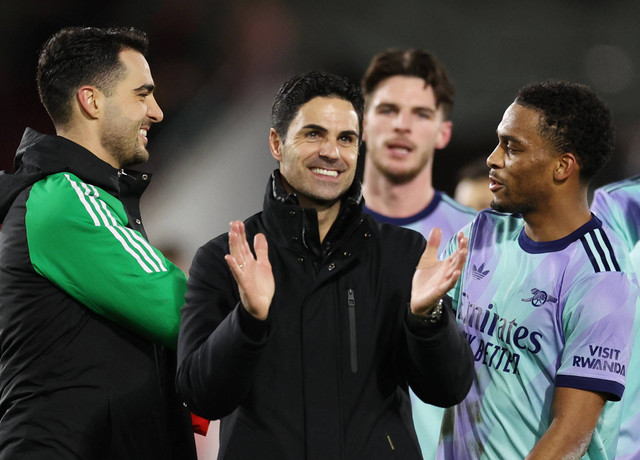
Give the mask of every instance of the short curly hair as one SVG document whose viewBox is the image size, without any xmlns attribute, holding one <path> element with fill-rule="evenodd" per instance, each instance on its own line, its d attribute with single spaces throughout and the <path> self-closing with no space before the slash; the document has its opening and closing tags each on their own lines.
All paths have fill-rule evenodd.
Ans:
<svg viewBox="0 0 640 460">
<path fill-rule="evenodd" d="M 551 142 L 559 152 L 571 152 L 575 154 L 580 168 L 580 180 L 586 184 L 612 157 L 615 145 L 615 129 L 610 111 L 601 99 L 586 85 L 563 81 L 547 81 L 527 85 L 520 90 L 515 100 L 517 104 L 541 113 L 539 125 L 540 134 Z"/>
</svg>

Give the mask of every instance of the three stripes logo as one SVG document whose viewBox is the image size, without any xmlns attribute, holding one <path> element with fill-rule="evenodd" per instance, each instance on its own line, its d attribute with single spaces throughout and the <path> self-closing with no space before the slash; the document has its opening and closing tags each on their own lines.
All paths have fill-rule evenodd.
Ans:
<svg viewBox="0 0 640 460">
<path fill-rule="evenodd" d="M 588 232 L 580 238 L 584 248 L 595 271 L 595 272 L 610 271 L 621 271 L 617 261 L 614 255 L 613 249 L 609 240 L 602 228 L 597 228 Z"/>
<path fill-rule="evenodd" d="M 99 191 L 95 186 L 74 180 L 68 173 L 64 175 L 69 182 L 76 193 L 80 201 L 91 218 L 95 226 L 103 226 L 108 229 L 117 241 L 121 244 L 125 251 L 133 257 L 144 271 L 148 273 L 159 272 L 166 272 L 167 268 L 163 264 L 162 260 L 151 246 L 140 234 L 129 228 L 119 224 L 103 200 L 99 198 Z"/>
</svg>

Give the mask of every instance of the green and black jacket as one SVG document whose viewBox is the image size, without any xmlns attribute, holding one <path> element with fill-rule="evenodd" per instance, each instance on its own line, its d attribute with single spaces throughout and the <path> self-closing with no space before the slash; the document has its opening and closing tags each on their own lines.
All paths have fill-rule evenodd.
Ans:
<svg viewBox="0 0 640 460">
<path fill-rule="evenodd" d="M 188 414 L 176 399 L 174 387 L 175 348 L 186 283 L 184 274 L 147 241 L 139 210 L 139 200 L 150 179 L 149 174 L 115 169 L 82 147 L 58 136 L 45 136 L 27 128 L 16 156 L 14 174 L 0 173 L 0 393 L 0 458 L 119 458 L 195 458 Z"/>
</svg>

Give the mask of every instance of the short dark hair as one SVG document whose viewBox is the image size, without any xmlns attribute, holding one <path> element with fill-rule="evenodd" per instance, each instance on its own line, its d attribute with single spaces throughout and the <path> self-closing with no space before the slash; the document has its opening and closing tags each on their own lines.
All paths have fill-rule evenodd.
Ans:
<svg viewBox="0 0 640 460">
<path fill-rule="evenodd" d="M 559 152 L 571 152 L 575 154 L 580 168 L 580 180 L 586 184 L 609 160 L 613 154 L 615 143 L 615 130 L 610 111 L 601 99 L 587 85 L 563 81 L 546 81 L 527 85 L 520 90 L 515 100 L 517 104 L 536 111 L 540 114 L 539 131 Z"/>
<path fill-rule="evenodd" d="M 290 79 L 282 85 L 276 96 L 272 107 L 271 126 L 278 134 L 284 142 L 291 122 L 302 105 L 317 97 L 334 97 L 351 103 L 358 117 L 359 131 L 359 140 L 362 135 L 362 122 L 364 107 L 364 101 L 359 88 L 345 77 L 318 71 L 313 71 L 299 74 Z"/>
<path fill-rule="evenodd" d="M 90 27 L 68 27 L 56 32 L 44 45 L 39 56 L 37 71 L 37 82 L 40 99 L 55 124 L 65 125 L 71 117 L 71 101 L 77 90 L 84 85 L 94 85 L 109 96 L 120 79 L 124 77 L 124 67 L 119 58 L 120 51 L 129 48 L 146 55 L 148 43 L 146 34 L 133 28 L 111 28 L 105 29 Z"/>
<path fill-rule="evenodd" d="M 423 79 L 426 85 L 431 86 L 435 95 L 437 107 L 442 107 L 444 118 L 448 119 L 453 108 L 455 89 L 448 76 L 444 67 L 433 54 L 421 49 L 390 49 L 374 56 L 362 79 L 361 86 L 365 97 L 371 95 L 382 81 L 393 76 L 402 76 L 417 77 Z"/>
</svg>

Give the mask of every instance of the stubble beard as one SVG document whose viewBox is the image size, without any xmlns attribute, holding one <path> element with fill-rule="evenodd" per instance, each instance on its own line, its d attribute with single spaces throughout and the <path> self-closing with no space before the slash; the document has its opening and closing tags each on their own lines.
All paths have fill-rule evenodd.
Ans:
<svg viewBox="0 0 640 460">
<path fill-rule="evenodd" d="M 313 207 L 324 208 L 330 208 L 342 199 L 347 192 L 349 188 L 347 188 L 340 193 L 337 197 L 330 198 L 326 198 L 313 193 L 296 192 L 299 201 L 305 202 L 313 205 Z"/>
<path fill-rule="evenodd" d="M 113 154 L 119 163 L 121 168 L 125 168 L 130 166 L 134 166 L 146 162 L 148 158 L 148 155 L 146 155 L 146 150 L 142 151 L 136 149 L 132 154 L 130 149 L 129 152 L 122 151 L 121 154 Z"/>
<path fill-rule="evenodd" d="M 491 210 L 492 209 L 499 212 L 506 213 L 524 215 L 531 213 L 534 209 L 534 205 L 529 200 L 518 203 L 508 203 L 496 201 L 495 196 L 490 203 Z"/>
<path fill-rule="evenodd" d="M 405 184 L 410 182 L 419 174 L 420 170 L 415 168 L 411 168 L 413 169 L 402 171 L 392 171 L 388 170 L 380 169 L 381 172 L 389 182 L 395 185 L 400 185 Z"/>
<path fill-rule="evenodd" d="M 376 156 L 372 156 L 372 163 L 377 170 L 391 183 L 395 185 L 402 185 L 410 182 L 416 178 L 428 164 L 428 158 L 408 167 L 396 168 L 390 167 L 381 162 Z"/>
<path fill-rule="evenodd" d="M 135 126 L 135 133 L 130 121 L 123 119 L 119 110 L 112 108 L 106 114 L 108 118 L 114 121 L 107 125 L 101 135 L 100 142 L 103 148 L 114 158 L 121 168 L 135 165 L 143 163 L 147 161 L 149 156 L 148 152 L 139 139 L 139 134 L 140 126 Z"/>
</svg>

